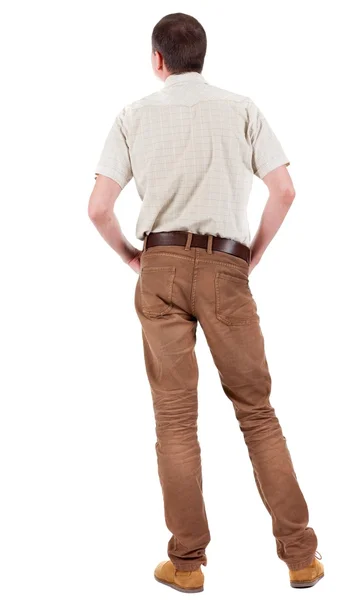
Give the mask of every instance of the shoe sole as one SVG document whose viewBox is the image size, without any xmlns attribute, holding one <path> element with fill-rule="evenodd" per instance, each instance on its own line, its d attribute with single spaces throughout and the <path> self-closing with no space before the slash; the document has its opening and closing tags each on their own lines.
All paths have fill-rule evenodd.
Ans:
<svg viewBox="0 0 351 600">
<path fill-rule="evenodd" d="M 196 593 L 204 591 L 204 587 L 202 586 L 199 588 L 190 588 L 186 589 L 178 586 L 175 584 L 170 583 L 162 580 L 154 576 L 155 580 L 160 583 L 181 592 L 188 593 Z"/>
<path fill-rule="evenodd" d="M 312 581 L 310 581 L 290 582 L 291 587 L 296 588 L 306 588 L 314 586 L 317 583 L 324 577 L 324 573 L 322 574 Z"/>
</svg>

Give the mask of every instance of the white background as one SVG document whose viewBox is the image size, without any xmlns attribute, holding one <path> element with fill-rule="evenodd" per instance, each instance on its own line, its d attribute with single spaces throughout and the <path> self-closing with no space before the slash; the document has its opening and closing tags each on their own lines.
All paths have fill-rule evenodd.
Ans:
<svg viewBox="0 0 351 600">
<path fill-rule="evenodd" d="M 273 383 L 272 402 L 279 416 L 310 512 L 310 524 L 316 530 L 327 576 L 309 593 L 320 598 L 347 597 L 350 524 L 349 460 L 350 456 L 350 349 L 349 232 L 350 96 L 347 90 L 349 66 L 347 3 L 255 1 L 241 2 L 84 2 L 76 0 L 55 2 L 9 2 L 2 19 L 1 202 L 1 466 L 0 596 L 4 600 L 55 599 L 175 598 L 176 592 L 153 581 L 154 566 L 165 558 L 169 533 L 164 524 L 162 499 L 156 468 L 154 420 L 142 353 L 141 330 L 133 305 L 137 274 L 124 264 L 100 237 L 87 217 L 88 199 L 94 184 L 94 172 L 104 140 L 117 113 L 126 104 L 163 87 L 152 73 L 150 61 L 152 26 L 167 13 L 185 11 L 200 19 L 208 34 L 208 51 L 203 74 L 210 83 L 251 97 L 265 114 L 291 160 L 290 172 L 298 194 L 287 220 L 249 281 L 259 309 Z M 205 595 L 209 598 L 289 598 L 298 593 L 289 587 L 287 566 L 276 557 L 270 519 L 258 496 L 246 448 L 231 405 L 224 394 L 200 326 L 196 346 L 200 372 L 199 391 L 200 408 L 199 433 L 202 446 L 204 490 L 212 540 L 208 548 Z M 132 180 L 116 202 L 116 213 L 126 236 L 139 248 L 143 245 L 135 237 L 135 225 L 141 203 Z M 256 179 L 250 202 L 251 231 L 255 230 L 267 196 L 265 185 Z"/>
</svg>

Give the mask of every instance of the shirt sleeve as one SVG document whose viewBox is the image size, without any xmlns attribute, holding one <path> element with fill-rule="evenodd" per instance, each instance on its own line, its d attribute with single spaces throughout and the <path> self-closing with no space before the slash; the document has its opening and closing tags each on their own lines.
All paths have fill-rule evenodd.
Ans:
<svg viewBox="0 0 351 600">
<path fill-rule="evenodd" d="M 98 163 L 95 169 L 95 180 L 98 173 L 111 178 L 119 184 L 123 189 L 133 176 L 129 150 L 124 122 L 126 109 L 124 107 L 118 114 L 114 121 L 105 141 Z"/>
<path fill-rule="evenodd" d="M 250 98 L 249 101 L 248 109 L 249 121 L 248 132 L 252 147 L 252 168 L 255 175 L 262 179 L 266 175 L 271 171 L 279 166 L 285 165 L 289 166 L 290 162 L 279 141 L 262 112 Z"/>
</svg>

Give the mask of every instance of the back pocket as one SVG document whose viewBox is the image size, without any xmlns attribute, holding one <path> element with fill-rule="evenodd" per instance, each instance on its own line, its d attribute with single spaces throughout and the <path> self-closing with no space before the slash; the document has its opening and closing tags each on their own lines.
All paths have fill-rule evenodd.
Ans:
<svg viewBox="0 0 351 600">
<path fill-rule="evenodd" d="M 171 311 L 172 307 L 172 301 L 173 285 L 175 274 L 175 266 L 143 266 L 140 273 L 140 293 L 142 309 L 143 313 L 149 317 L 160 317 Z"/>
<path fill-rule="evenodd" d="M 221 272 L 217 272 L 215 276 L 215 303 L 216 317 L 221 321 L 229 325 L 242 325 L 249 324 L 257 318 L 257 307 L 250 290 L 247 276 L 239 272 L 231 274 Z"/>
</svg>

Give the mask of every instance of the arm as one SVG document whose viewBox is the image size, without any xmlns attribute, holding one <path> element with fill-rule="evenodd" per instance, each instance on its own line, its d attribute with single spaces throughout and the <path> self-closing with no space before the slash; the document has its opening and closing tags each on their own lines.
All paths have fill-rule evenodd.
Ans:
<svg viewBox="0 0 351 600">
<path fill-rule="evenodd" d="M 120 185 L 114 180 L 109 177 L 99 174 L 96 179 L 94 187 L 89 200 L 88 209 L 88 213 L 89 217 L 105 241 L 117 252 L 124 262 L 130 265 L 135 271 L 139 272 L 139 257 L 142 252 L 130 244 L 123 234 L 118 221 L 114 213 L 114 204 L 122 189 Z"/>
<path fill-rule="evenodd" d="M 279 229 L 286 215 L 290 208 L 295 196 L 295 190 L 291 179 L 285 164 L 274 169 L 264 176 L 263 180 L 269 191 L 269 197 L 263 212 L 259 227 L 251 245 L 251 261 L 249 269 L 249 274 L 260 260 L 263 254 Z"/>
<path fill-rule="evenodd" d="M 106 139 L 95 171 L 96 179 L 95 184 L 89 200 L 88 213 L 91 220 L 105 241 L 118 253 L 122 260 L 131 266 L 137 273 L 140 269 L 140 259 L 141 251 L 130 244 L 123 234 L 114 212 L 114 204 L 121 191 L 133 177 L 132 169 L 127 138 L 126 119 L 127 110 L 123 108 L 118 114 L 112 125 Z"/>
<path fill-rule="evenodd" d="M 295 197 L 295 191 L 287 168 L 290 162 L 273 130 L 262 112 L 250 98 L 247 106 L 248 116 L 248 138 L 252 148 L 252 169 L 255 175 L 263 181 L 269 190 L 269 197 L 263 212 L 258 230 L 251 244 L 251 262 L 248 273 L 257 265 L 266 249 L 279 229 Z"/>
</svg>

